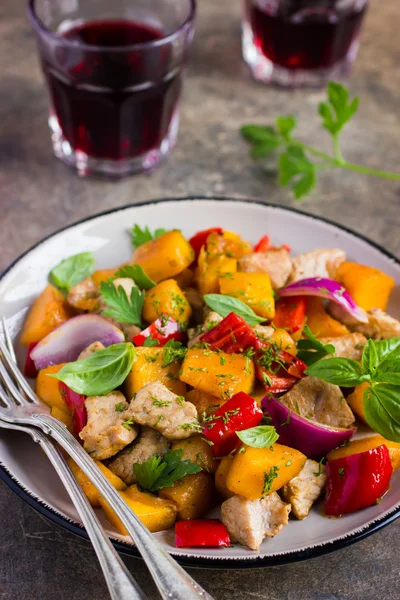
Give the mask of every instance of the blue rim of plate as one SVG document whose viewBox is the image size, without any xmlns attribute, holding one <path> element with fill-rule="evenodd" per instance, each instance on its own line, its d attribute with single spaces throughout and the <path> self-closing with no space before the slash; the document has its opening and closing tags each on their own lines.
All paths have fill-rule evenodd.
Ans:
<svg viewBox="0 0 400 600">
<path fill-rule="evenodd" d="M 337 540 L 306 549 L 269 557 L 247 557 L 243 559 L 222 558 L 188 557 L 172 554 L 182 566 L 213 569 L 247 569 L 283 565 L 301 561 L 322 556 L 348 546 L 365 538 L 392 523 L 400 517 L 400 506 L 362 529 Z M 302 215 L 314 220 L 324 222 L 361 240 L 373 247 L 400 266 L 400 261 L 397 257 L 375 242 L 347 227 L 326 218 L 310 214 L 293 207 L 288 207 L 261 201 L 253 198 L 221 196 L 188 196 L 184 197 L 171 197 L 145 201 L 133 204 L 129 204 L 100 212 L 63 227 L 43 238 L 20 255 L 1 273 L 0 280 L 26 255 L 47 240 L 55 236 L 59 233 L 82 223 L 93 220 L 99 217 L 136 207 L 165 202 L 188 201 L 227 201 L 260 205 L 279 209 L 285 211 Z M 44 503 L 26 490 L 22 486 L 0 462 L 0 477 L 8 486 L 12 490 L 30 506 L 56 524 L 84 539 L 89 539 L 83 526 L 69 520 Z M 138 558 L 140 555 L 135 546 L 111 538 L 112 543 L 118 552 Z"/>
</svg>

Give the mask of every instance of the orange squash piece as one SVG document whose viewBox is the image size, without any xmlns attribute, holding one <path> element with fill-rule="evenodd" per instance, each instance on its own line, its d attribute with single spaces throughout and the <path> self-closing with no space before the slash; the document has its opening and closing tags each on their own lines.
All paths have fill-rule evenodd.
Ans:
<svg viewBox="0 0 400 600">
<path fill-rule="evenodd" d="M 323 305 L 321 298 L 313 297 L 309 297 L 307 305 L 307 324 L 316 337 L 338 337 L 350 333 L 346 326 L 333 318 L 327 313 Z"/>
<path fill-rule="evenodd" d="M 337 278 L 342 284 L 353 298 L 358 305 L 366 310 L 374 308 L 378 308 L 385 311 L 390 293 L 395 284 L 394 279 L 378 269 L 364 265 L 362 265 L 352 262 L 344 262 L 338 267 Z"/>
<path fill-rule="evenodd" d="M 79 466 L 69 457 L 67 461 L 79 484 L 90 502 L 91 506 L 95 507 L 100 506 L 100 495 L 95 486 L 91 482 Z M 101 462 L 96 460 L 95 462 L 111 484 L 118 490 L 121 491 L 126 489 L 126 484 Z"/>
<path fill-rule="evenodd" d="M 184 294 L 177 283 L 174 279 L 169 279 L 163 281 L 147 291 L 145 297 L 143 307 L 143 317 L 147 322 L 152 323 L 158 319 L 162 315 L 168 315 L 186 327 L 192 313 L 192 310 Z"/>
<path fill-rule="evenodd" d="M 94 282 L 99 287 L 102 281 L 106 281 L 110 278 L 114 277 L 116 272 L 118 271 L 119 267 L 115 267 L 117 268 L 104 269 L 95 271 L 91 276 Z"/>
<path fill-rule="evenodd" d="M 222 498 L 227 499 L 235 495 L 235 494 L 228 489 L 226 482 L 227 476 L 233 459 L 233 455 L 228 455 L 222 459 L 219 465 L 215 474 L 215 481 L 216 489 L 218 493 Z"/>
<path fill-rule="evenodd" d="M 69 409 L 59 389 L 59 381 L 56 379 L 47 375 L 52 374 L 57 374 L 66 363 L 60 363 L 62 364 L 49 366 L 39 371 L 36 380 L 36 395 L 51 408 L 56 407 L 63 412 L 69 414 Z"/>
<path fill-rule="evenodd" d="M 367 382 L 365 382 L 360 385 L 356 386 L 354 390 L 346 399 L 350 407 L 360 421 L 367 423 L 365 416 L 364 409 L 364 392 L 371 385 Z"/>
<path fill-rule="evenodd" d="M 201 472 L 185 476 L 181 481 L 177 481 L 174 485 L 170 487 L 162 488 L 159 493 L 160 497 L 174 502 L 178 510 L 177 517 L 183 520 L 201 518 L 210 510 L 215 503 L 215 490 L 214 479 L 209 473 Z"/>
<path fill-rule="evenodd" d="M 62 293 L 53 286 L 49 284 L 35 301 L 28 315 L 23 328 L 20 339 L 22 345 L 27 346 L 31 343 L 40 341 L 55 329 L 74 315 L 72 308 L 68 305 L 66 300 Z"/>
<path fill-rule="evenodd" d="M 172 450 L 182 450 L 181 460 L 189 460 L 193 463 L 197 463 L 206 473 L 215 473 L 218 465 L 218 461 L 215 458 L 211 447 L 202 435 L 195 435 L 190 438 L 178 441 L 172 444 Z"/>
<path fill-rule="evenodd" d="M 196 272 L 196 279 L 200 291 L 203 295 L 211 293 L 219 293 L 220 289 L 220 277 L 228 276 L 231 277 L 237 270 L 237 260 L 233 257 L 228 257 L 224 254 L 212 255 L 208 255 L 204 246 L 203 246 L 198 257 L 198 266 Z"/>
<path fill-rule="evenodd" d="M 180 396 L 184 396 L 187 390 L 185 383 L 179 380 L 178 375 L 181 366 L 179 362 L 175 362 L 165 367 L 162 366 L 164 349 L 157 347 L 135 347 L 136 357 L 131 369 L 124 383 L 125 393 L 128 400 L 132 398 L 134 394 L 146 385 L 155 381 L 158 381 L 163 384 L 174 393 Z"/>
<path fill-rule="evenodd" d="M 186 396 L 186 400 L 192 403 L 196 407 L 198 414 L 199 418 L 201 419 L 203 415 L 210 416 L 214 412 L 228 400 L 225 398 L 219 398 L 205 392 L 201 390 L 194 389 L 187 392 Z M 265 390 L 264 393 L 265 396 Z"/>
<path fill-rule="evenodd" d="M 229 274 L 229 277 L 219 277 L 219 285 L 221 294 L 228 295 L 237 298 L 248 306 L 259 316 L 269 320 L 275 316 L 275 302 L 270 279 L 267 273 L 239 272 L 237 273 Z"/>
</svg>

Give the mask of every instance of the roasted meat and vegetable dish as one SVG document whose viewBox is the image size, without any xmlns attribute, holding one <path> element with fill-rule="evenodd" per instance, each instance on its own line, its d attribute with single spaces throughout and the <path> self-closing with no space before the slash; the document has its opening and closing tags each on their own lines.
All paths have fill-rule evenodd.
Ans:
<svg viewBox="0 0 400 600">
<path fill-rule="evenodd" d="M 305 519 L 317 499 L 323 497 L 325 515 L 337 517 L 375 504 L 388 491 L 392 474 L 400 466 L 400 322 L 385 312 L 394 280 L 376 268 L 352 262 L 341 248 L 317 249 L 292 257 L 289 246 L 274 247 L 266 234 L 255 246 L 220 226 L 196 233 L 189 241 L 179 230 L 151 230 L 135 225 L 132 230 L 133 255 L 122 266 L 96 271 L 93 253 L 83 252 L 65 259 L 51 270 L 48 284 L 29 310 L 20 341 L 27 349 L 25 375 L 34 378 L 37 395 L 78 439 L 125 501 L 153 533 L 174 526 L 177 547 L 225 547 L 237 542 L 257 551 L 264 539 L 275 536 L 291 519 Z M 102 507 L 109 522 L 122 534 L 127 533 L 114 513 L 80 469 L 70 459 L 70 465 L 92 505 Z M 360 424 L 365 432 L 354 437 Z"/>
</svg>

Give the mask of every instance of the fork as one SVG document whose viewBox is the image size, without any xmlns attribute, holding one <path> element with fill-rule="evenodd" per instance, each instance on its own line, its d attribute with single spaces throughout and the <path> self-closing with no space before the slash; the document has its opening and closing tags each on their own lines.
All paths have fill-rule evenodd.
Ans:
<svg viewBox="0 0 400 600">
<path fill-rule="evenodd" d="M 17 425 L 0 420 L 0 428 L 21 431 L 29 434 L 35 442 L 39 444 L 53 465 L 69 495 L 80 517 L 95 551 L 104 575 L 112 600 L 146 600 L 147 596 L 142 592 L 111 543 L 82 489 L 76 480 L 68 464 L 56 444 L 39 429 L 23 425 Z M 7 347 L 15 365 L 16 359 L 11 339 L 3 318 L 3 326 Z"/>
<path fill-rule="evenodd" d="M 118 492 L 109 482 L 101 471 L 75 438 L 67 429 L 65 425 L 50 415 L 48 407 L 42 403 L 30 387 L 12 358 L 4 342 L 0 338 L 0 375 L 3 383 L 0 387 L 0 419 L 16 425 L 29 425 L 38 428 L 55 439 L 73 459 L 95 486 L 123 523 L 142 556 L 156 584 L 161 596 L 165 600 L 212 600 L 211 596 L 174 560 L 131 510 Z M 12 374 L 23 395 L 16 386 L 9 373 Z"/>
</svg>

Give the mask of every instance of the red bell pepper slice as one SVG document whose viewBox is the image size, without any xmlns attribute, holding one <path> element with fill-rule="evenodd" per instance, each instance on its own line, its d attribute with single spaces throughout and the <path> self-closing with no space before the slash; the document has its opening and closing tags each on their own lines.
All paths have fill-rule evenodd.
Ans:
<svg viewBox="0 0 400 600">
<path fill-rule="evenodd" d="M 180 326 L 178 322 L 169 316 L 162 316 L 148 327 L 132 338 L 132 342 L 137 346 L 143 346 L 146 339 L 150 337 L 158 342 L 157 346 L 164 346 L 169 340 L 182 341 L 184 333 L 180 330 Z"/>
<path fill-rule="evenodd" d="M 269 250 L 286 249 L 289 253 L 291 249 L 291 247 L 287 244 L 283 244 L 282 246 L 278 247 L 272 246 L 270 242 L 270 238 L 268 235 L 264 235 L 254 247 L 253 251 L 256 252 L 266 252 Z"/>
<path fill-rule="evenodd" d="M 72 390 L 63 382 L 59 381 L 58 384 L 60 393 L 67 405 L 70 413 L 73 418 L 73 428 L 75 435 L 78 435 L 85 426 L 87 422 L 87 413 L 85 405 L 85 396 L 77 393 Z"/>
<path fill-rule="evenodd" d="M 214 227 L 208 229 L 197 232 L 189 241 L 195 253 L 195 257 L 197 258 L 199 254 L 202 247 L 206 244 L 208 236 L 212 233 L 223 234 L 223 229 L 219 227 Z"/>
<path fill-rule="evenodd" d="M 276 306 L 275 316 L 273 320 L 274 327 L 286 329 L 290 333 L 294 333 L 300 329 L 301 329 L 304 323 L 307 306 L 307 299 L 303 296 L 294 296 L 290 297 L 282 297 L 277 301 Z"/>
<path fill-rule="evenodd" d="M 306 364 L 298 358 L 283 350 L 278 349 L 274 345 L 267 342 L 259 341 L 255 356 L 256 377 L 264 384 L 267 393 L 278 394 L 289 391 L 298 380 L 304 377 L 304 373 L 307 368 Z"/>
<path fill-rule="evenodd" d="M 38 371 L 31 357 L 31 351 L 34 349 L 38 342 L 31 342 L 30 344 L 29 342 L 24 368 L 24 375 L 27 377 L 33 378 L 37 377 L 38 373 Z"/>
<path fill-rule="evenodd" d="M 178 521 L 175 525 L 175 537 L 176 547 L 230 547 L 230 538 L 227 530 L 224 524 L 219 519 L 197 519 L 195 520 Z"/>
<path fill-rule="evenodd" d="M 255 400 L 243 392 L 238 392 L 212 414 L 212 417 L 207 421 L 204 431 L 204 435 L 208 441 L 212 444 L 212 449 L 215 456 L 220 457 L 226 456 L 231 452 L 240 444 L 240 440 L 235 432 L 257 426 L 261 421 L 264 413 L 259 409 Z"/>
<path fill-rule="evenodd" d="M 356 511 L 374 504 L 387 491 L 393 470 L 388 449 L 384 444 L 367 451 L 328 461 L 326 465 L 327 481 L 325 501 L 324 506 L 327 515 L 338 516 Z"/>
<path fill-rule="evenodd" d="M 220 350 L 229 353 L 242 353 L 248 348 L 256 345 L 258 340 L 254 332 L 244 319 L 233 312 L 231 312 L 214 328 L 200 336 L 200 341 L 206 343 L 210 350 Z"/>
</svg>

